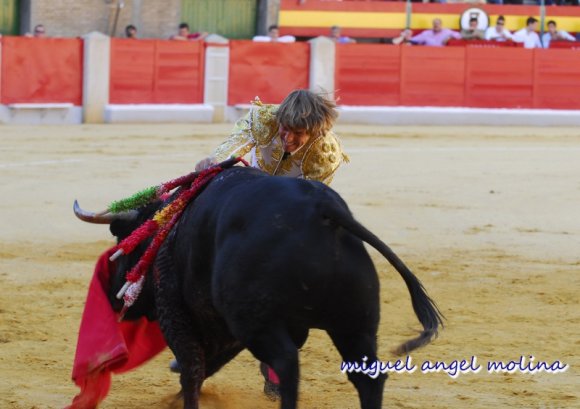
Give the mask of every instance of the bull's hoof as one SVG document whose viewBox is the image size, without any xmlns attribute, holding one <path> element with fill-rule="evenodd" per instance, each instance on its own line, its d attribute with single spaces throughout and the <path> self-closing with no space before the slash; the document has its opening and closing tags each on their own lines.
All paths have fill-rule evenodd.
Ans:
<svg viewBox="0 0 580 409">
<path fill-rule="evenodd" d="M 181 373 L 181 368 L 178 361 L 175 359 L 171 361 L 169 367 L 170 371 L 174 373 Z"/>
<path fill-rule="evenodd" d="M 280 390 L 279 385 L 272 382 L 268 380 L 266 380 L 264 386 L 264 393 L 268 399 L 272 401 L 276 401 L 280 399 Z"/>
</svg>

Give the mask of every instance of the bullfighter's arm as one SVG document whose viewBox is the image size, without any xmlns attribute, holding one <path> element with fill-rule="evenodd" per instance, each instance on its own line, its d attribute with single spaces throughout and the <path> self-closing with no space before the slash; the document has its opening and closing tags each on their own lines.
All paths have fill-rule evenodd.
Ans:
<svg viewBox="0 0 580 409">
<path fill-rule="evenodd" d="M 220 162 L 226 160 L 232 156 L 236 156 L 237 157 L 246 155 L 255 145 L 256 143 L 252 135 L 252 117 L 253 113 L 251 109 L 248 114 L 236 122 L 233 130 L 228 139 L 216 148 L 213 154 L 215 162 L 219 163 Z"/>
</svg>

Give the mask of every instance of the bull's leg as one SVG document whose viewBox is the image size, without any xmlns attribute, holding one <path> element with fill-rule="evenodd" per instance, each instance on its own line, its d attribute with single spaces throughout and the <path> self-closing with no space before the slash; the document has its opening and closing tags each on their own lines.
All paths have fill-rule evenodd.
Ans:
<svg viewBox="0 0 580 409">
<path fill-rule="evenodd" d="M 173 271 L 173 264 L 165 245 L 160 251 L 155 264 L 159 274 L 159 279 L 155 294 L 156 303 L 160 326 L 167 344 L 174 354 L 181 368 L 180 377 L 185 409 L 198 409 L 201 386 L 205 377 L 205 353 L 196 335 L 196 329 L 189 313 L 180 300 L 179 284 L 176 279 L 176 275 Z"/>
<path fill-rule="evenodd" d="M 298 350 L 287 330 L 282 325 L 277 325 L 268 330 L 250 338 L 246 344 L 251 353 L 259 360 L 267 364 L 275 371 L 279 378 L 280 382 L 281 409 L 295 409 L 297 404 L 299 372 Z"/>
<path fill-rule="evenodd" d="M 205 355 L 203 349 L 194 336 L 195 332 L 192 324 L 184 311 L 180 309 L 175 305 L 170 305 L 163 302 L 161 307 L 158 300 L 159 323 L 165 338 L 170 349 L 171 349 L 180 365 L 180 383 L 181 383 L 185 409 L 198 409 L 199 398 L 201 387 L 205 377 Z M 166 309 L 167 313 L 161 312 Z"/>
<path fill-rule="evenodd" d="M 365 355 L 369 364 L 377 360 L 376 351 L 376 336 L 372 334 L 367 334 L 359 332 L 355 333 L 342 333 L 331 331 L 327 331 L 345 362 L 356 362 L 360 363 Z M 362 409 L 380 409 L 382 402 L 384 384 L 387 378 L 387 374 L 380 374 L 374 379 L 366 374 L 353 372 L 348 374 L 348 378 L 354 385 L 358 391 Z"/>
<path fill-rule="evenodd" d="M 205 373 L 205 366 L 203 350 L 199 344 L 191 344 L 189 350 L 177 352 L 173 349 L 181 368 L 180 379 L 184 400 L 184 409 L 198 409 L 201 389 Z"/>
</svg>

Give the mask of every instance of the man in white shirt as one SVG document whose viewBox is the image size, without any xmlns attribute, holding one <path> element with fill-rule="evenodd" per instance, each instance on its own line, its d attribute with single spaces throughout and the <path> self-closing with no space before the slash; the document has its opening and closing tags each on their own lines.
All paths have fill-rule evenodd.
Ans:
<svg viewBox="0 0 580 409">
<path fill-rule="evenodd" d="M 497 18 L 495 27 L 488 27 L 485 33 L 485 40 L 502 41 L 513 40 L 513 36 L 509 30 L 505 29 L 505 17 L 501 15 Z"/>
<path fill-rule="evenodd" d="M 296 40 L 295 36 L 287 35 L 283 36 L 279 36 L 279 27 L 276 25 L 272 25 L 268 27 L 268 36 L 254 36 L 252 41 L 259 42 L 277 42 L 286 43 L 295 42 Z"/>
<path fill-rule="evenodd" d="M 513 38 L 515 42 L 523 43 L 525 48 L 529 49 L 536 48 L 542 48 L 539 35 L 536 32 L 538 24 L 538 20 L 533 17 L 529 17 L 526 21 L 526 27 L 514 33 Z"/>
<path fill-rule="evenodd" d="M 547 22 L 548 31 L 542 37 L 542 41 L 544 48 L 550 48 L 550 41 L 576 41 L 575 37 L 563 30 L 557 30 L 556 22 L 552 20 Z"/>
</svg>

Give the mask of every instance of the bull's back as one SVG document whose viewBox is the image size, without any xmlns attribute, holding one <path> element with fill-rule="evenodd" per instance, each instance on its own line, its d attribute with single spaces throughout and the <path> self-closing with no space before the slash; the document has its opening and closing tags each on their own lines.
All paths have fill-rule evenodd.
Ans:
<svg viewBox="0 0 580 409">
<path fill-rule="evenodd" d="M 239 171 L 208 187 L 203 202 L 195 204 L 205 209 L 204 219 L 208 221 L 206 235 L 213 243 L 211 268 L 212 272 L 212 293 L 215 307 L 226 315 L 233 311 L 241 317 L 254 317 L 256 322 L 271 322 L 277 318 L 286 322 L 294 320 L 297 324 L 324 328 L 335 323 L 352 320 L 354 325 L 364 316 L 373 321 L 378 320 L 378 281 L 375 269 L 361 241 L 322 215 L 320 211 L 320 200 L 332 200 L 336 206 L 345 206 L 335 193 L 320 183 L 294 179 L 248 174 Z"/>
</svg>

